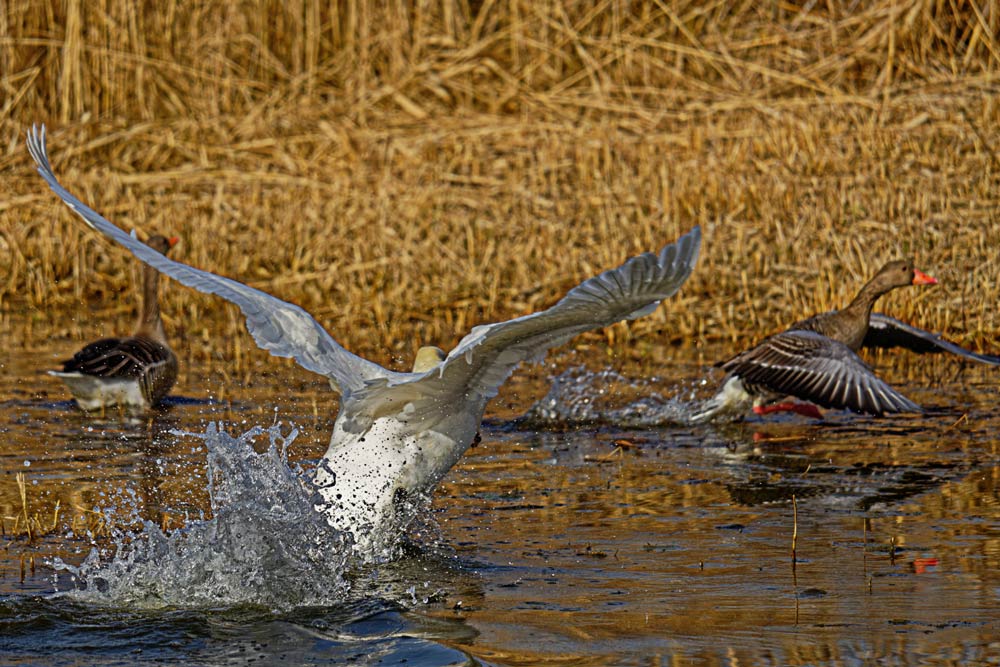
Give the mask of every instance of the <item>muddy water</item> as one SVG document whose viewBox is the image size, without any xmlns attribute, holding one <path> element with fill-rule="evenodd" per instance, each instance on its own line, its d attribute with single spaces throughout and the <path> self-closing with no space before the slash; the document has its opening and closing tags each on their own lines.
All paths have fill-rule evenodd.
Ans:
<svg viewBox="0 0 1000 667">
<path fill-rule="evenodd" d="M 1000 660 L 1000 449 L 996 372 L 941 360 L 921 363 L 885 356 L 889 377 L 911 397 L 933 408 L 927 416 L 878 420 L 833 412 L 824 423 L 793 417 L 694 428 L 666 424 L 624 427 L 611 423 L 525 424 L 512 420 L 545 392 L 545 368 L 524 374 L 500 397 L 479 443 L 451 473 L 435 494 L 434 519 L 415 539 L 410 557 L 366 573 L 365 593 L 336 603 L 274 611 L 254 605 L 143 608 L 87 603 L 54 594 L 74 587 L 68 573 L 51 569 L 53 557 L 78 565 L 93 548 L 107 549 L 146 519 L 169 530 L 209 515 L 204 441 L 170 431 L 204 432 L 209 421 L 221 421 L 233 435 L 278 420 L 295 423 L 301 431 L 288 450 L 292 465 L 319 457 L 328 437 L 333 399 L 320 383 L 277 363 L 247 388 L 229 378 L 186 371 L 169 408 L 143 419 L 83 416 L 74 410 L 57 382 L 39 373 L 66 352 L 62 349 L 5 352 L 0 418 L 0 509 L 6 534 L 0 554 L 0 662 L 7 664 L 243 664 L 252 658 L 257 664 L 734 665 L 997 664 Z M 650 396 L 688 395 L 705 369 L 683 356 L 656 363 L 674 371 L 669 380 L 633 383 L 620 393 L 595 380 L 596 416 Z M 29 543 L 23 534 L 11 536 L 23 505 L 14 475 L 24 473 L 28 511 L 44 529 Z"/>
</svg>

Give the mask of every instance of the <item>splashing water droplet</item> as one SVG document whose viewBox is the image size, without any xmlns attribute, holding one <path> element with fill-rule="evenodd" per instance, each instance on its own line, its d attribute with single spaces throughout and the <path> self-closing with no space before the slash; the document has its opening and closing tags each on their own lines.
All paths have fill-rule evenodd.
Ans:
<svg viewBox="0 0 1000 667">
<path fill-rule="evenodd" d="M 297 433 L 294 429 L 284 436 L 278 424 L 267 429 L 254 428 L 235 439 L 211 423 L 204 434 L 180 433 L 203 440 L 208 453 L 208 480 L 212 518 L 193 521 L 183 528 L 165 532 L 148 520 L 137 533 L 116 535 L 112 556 L 94 549 L 78 568 L 56 559 L 53 566 L 73 573 L 75 588 L 63 594 L 99 603 L 145 607 L 253 604 L 275 609 L 287 609 L 303 605 L 333 604 L 344 600 L 350 588 L 347 576 L 352 554 L 351 537 L 333 529 L 316 507 L 323 501 L 310 483 L 287 462 L 287 449 Z M 255 451 L 252 440 L 266 433 L 270 445 L 262 454 Z"/>
<path fill-rule="evenodd" d="M 675 389 L 680 395 L 666 399 L 654 390 L 654 379 L 631 379 L 611 370 L 593 372 L 575 365 L 554 378 L 548 393 L 534 404 L 519 421 L 523 425 L 567 427 L 582 424 L 613 423 L 620 426 L 636 428 L 688 423 L 698 401 L 692 397 L 688 401 L 679 397 L 691 388 L 680 386 Z"/>
</svg>

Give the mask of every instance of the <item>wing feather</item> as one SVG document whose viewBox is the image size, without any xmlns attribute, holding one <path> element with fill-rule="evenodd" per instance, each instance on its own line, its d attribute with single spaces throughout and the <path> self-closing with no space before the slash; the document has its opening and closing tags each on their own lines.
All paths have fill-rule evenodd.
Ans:
<svg viewBox="0 0 1000 667">
<path fill-rule="evenodd" d="M 423 374 L 401 376 L 395 379 L 374 382 L 363 392 L 368 420 L 392 410 L 402 401 L 412 402 L 416 411 L 439 409 L 441 404 L 454 401 L 486 403 L 520 363 L 541 358 L 550 349 L 585 331 L 604 327 L 624 319 L 634 319 L 677 291 L 688 278 L 697 260 L 701 238 L 700 228 L 696 227 L 656 255 L 649 252 L 627 260 L 624 264 L 585 281 L 572 289 L 556 304 L 543 311 L 504 322 L 477 326 L 453 349 L 439 366 Z"/>
<path fill-rule="evenodd" d="M 880 313 L 871 313 L 868 331 L 863 342 L 863 346 L 885 348 L 902 347 L 917 353 L 938 353 L 947 352 L 966 359 L 992 365 L 1000 365 L 1000 356 L 979 353 L 968 350 L 940 336 Z"/>
<path fill-rule="evenodd" d="M 279 357 L 292 357 L 306 369 L 328 377 L 334 387 L 344 394 L 362 389 L 368 381 L 380 378 L 391 378 L 397 375 L 374 363 L 352 354 L 338 344 L 320 324 L 302 308 L 244 284 L 170 259 L 125 232 L 84 204 L 59 183 L 52 169 L 46 152 L 44 124 L 40 129 L 35 125 L 28 134 L 27 145 L 41 175 L 55 193 L 90 226 L 123 246 L 139 259 L 181 283 L 202 292 L 216 295 L 238 306 L 244 314 L 248 330 L 260 347 Z"/>
<path fill-rule="evenodd" d="M 812 331 L 792 330 L 771 336 L 758 346 L 739 355 L 722 364 L 722 368 L 749 384 L 763 387 L 776 394 L 794 396 L 828 408 L 847 409 L 857 412 L 879 415 L 889 412 L 921 412 L 921 408 L 876 376 L 869 366 L 845 345 Z"/>
<path fill-rule="evenodd" d="M 160 343 L 148 338 L 135 336 L 126 338 L 105 338 L 88 344 L 63 363 L 63 372 L 78 372 L 83 374 L 107 378 L 133 378 L 141 376 L 151 367 L 166 362 L 172 355 L 169 349 Z"/>
</svg>

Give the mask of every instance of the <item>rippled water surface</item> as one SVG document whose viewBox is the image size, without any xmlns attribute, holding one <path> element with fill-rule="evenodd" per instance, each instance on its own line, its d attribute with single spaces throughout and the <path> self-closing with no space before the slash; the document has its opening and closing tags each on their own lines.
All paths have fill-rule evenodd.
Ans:
<svg viewBox="0 0 1000 667">
<path fill-rule="evenodd" d="M 481 440 L 437 489 L 432 518 L 415 529 L 403 560 L 372 568 L 345 564 L 333 539 L 274 505 L 298 503 L 295 477 L 325 450 L 336 402 L 320 381 L 276 362 L 249 386 L 237 379 L 185 372 L 169 408 L 136 420 L 123 415 L 85 416 L 75 410 L 58 382 L 40 373 L 67 353 L 61 350 L 4 351 L 0 501 L 4 530 L 0 555 L 0 663 L 19 665 L 247 664 L 498 665 L 933 665 L 1000 664 L 1000 468 L 996 370 L 888 354 L 877 361 L 891 381 L 932 410 L 926 416 L 877 419 L 831 412 L 824 423 L 793 417 L 694 427 L 671 425 L 709 371 L 691 358 L 657 360 L 660 379 L 628 371 L 563 374 L 556 391 L 519 419 L 546 392 L 548 368 L 526 369 L 493 404 Z M 174 541 L 172 550 L 152 551 L 141 578 L 90 581 L 90 595 L 79 595 L 73 573 L 92 552 L 115 563 L 115 547 L 152 536 Z M 234 484 L 261 485 L 251 498 L 210 498 L 208 472 L 227 466 Z M 266 432 L 240 440 L 245 431 L 276 424 L 288 442 L 285 457 Z M 233 438 L 205 439 L 213 421 Z M 25 502 L 36 533 L 29 542 L 24 530 Z M 330 556 L 325 568 L 309 558 Z"/>
</svg>

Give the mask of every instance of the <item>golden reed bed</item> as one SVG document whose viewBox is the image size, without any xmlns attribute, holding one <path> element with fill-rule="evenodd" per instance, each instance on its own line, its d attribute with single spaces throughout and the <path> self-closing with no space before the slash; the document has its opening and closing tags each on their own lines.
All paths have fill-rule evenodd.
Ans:
<svg viewBox="0 0 1000 667">
<path fill-rule="evenodd" d="M 706 232 L 702 261 L 680 297 L 651 317 L 604 332 L 612 352 L 641 354 L 622 342 L 637 334 L 649 345 L 754 339 L 806 314 L 842 304 L 885 259 L 909 253 L 943 284 L 932 290 L 905 290 L 885 300 L 880 307 L 972 347 L 1000 348 L 1000 175 L 1000 15 L 994 4 L 968 0 L 544 2 L 539 1 L 155 3 L 10 0 L 0 12 L 0 279 L 2 326 L 16 338 L 47 332 L 82 339 L 129 328 L 133 262 L 71 216 L 31 170 L 23 136 L 31 121 L 46 121 L 54 167 L 65 185 L 118 224 L 182 236 L 175 256 L 297 302 L 322 320 L 348 348 L 378 361 L 403 367 L 421 342 L 449 347 L 474 324 L 524 314 L 553 302 L 568 286 L 641 250 L 657 248 L 697 223 Z M 222 302 L 174 285 L 165 292 L 166 320 L 179 347 L 194 346 L 207 358 L 242 361 L 250 344 L 238 315 Z"/>
</svg>

